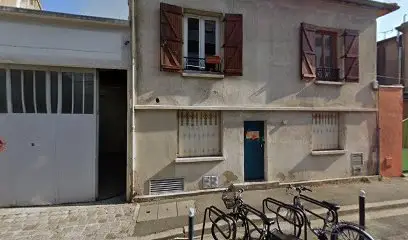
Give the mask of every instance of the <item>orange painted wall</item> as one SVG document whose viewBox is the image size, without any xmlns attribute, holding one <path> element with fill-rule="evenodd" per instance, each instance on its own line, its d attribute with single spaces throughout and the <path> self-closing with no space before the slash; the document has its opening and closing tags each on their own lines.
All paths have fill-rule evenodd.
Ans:
<svg viewBox="0 0 408 240">
<path fill-rule="evenodd" d="M 400 177 L 402 173 L 402 125 L 403 109 L 402 88 L 396 87 L 379 87 L 379 116 L 380 138 L 380 175 L 388 177 Z"/>
</svg>

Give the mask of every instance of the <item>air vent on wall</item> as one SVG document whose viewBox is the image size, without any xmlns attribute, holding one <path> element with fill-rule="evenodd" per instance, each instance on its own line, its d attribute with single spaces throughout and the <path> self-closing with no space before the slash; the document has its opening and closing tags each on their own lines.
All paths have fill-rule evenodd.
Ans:
<svg viewBox="0 0 408 240">
<path fill-rule="evenodd" d="M 166 193 L 184 192 L 184 179 L 182 178 L 172 178 L 170 179 L 162 179 L 150 180 L 150 185 L 149 187 L 151 196 L 152 195 L 156 195 Z"/>
<path fill-rule="evenodd" d="M 358 176 L 362 175 L 363 161 L 363 153 L 352 153 L 350 156 L 351 160 L 351 164 L 352 176 Z"/>
</svg>

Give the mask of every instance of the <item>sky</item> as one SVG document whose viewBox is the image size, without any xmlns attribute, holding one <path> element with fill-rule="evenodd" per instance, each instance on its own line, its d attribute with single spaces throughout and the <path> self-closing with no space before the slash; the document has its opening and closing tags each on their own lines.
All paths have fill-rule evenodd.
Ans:
<svg viewBox="0 0 408 240">
<path fill-rule="evenodd" d="M 44 10 L 78 14 L 113 18 L 128 19 L 128 0 L 41 0 Z M 394 36 L 398 33 L 394 28 L 402 24 L 404 14 L 408 14 L 408 4 L 408 0 L 381 0 L 379 1 L 391 3 L 393 2 L 398 3 L 401 8 L 394 12 L 377 19 L 377 40 L 380 40 Z M 408 15 L 407 16 L 407 22 L 408 20 Z"/>
</svg>

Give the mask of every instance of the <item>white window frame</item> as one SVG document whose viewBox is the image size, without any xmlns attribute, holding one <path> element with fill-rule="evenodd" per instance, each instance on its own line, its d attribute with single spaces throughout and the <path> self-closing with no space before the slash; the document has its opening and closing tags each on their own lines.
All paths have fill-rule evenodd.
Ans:
<svg viewBox="0 0 408 240">
<path fill-rule="evenodd" d="M 203 16 L 199 15 L 189 14 L 185 14 L 183 20 L 183 38 L 184 42 L 183 47 L 183 55 L 184 57 L 188 57 L 188 18 L 194 18 L 199 19 L 199 58 L 205 58 L 205 20 L 208 20 L 215 21 L 216 25 L 215 33 L 216 55 L 220 57 L 220 19 L 216 17 Z M 183 57 L 183 62 L 185 61 Z"/>
</svg>

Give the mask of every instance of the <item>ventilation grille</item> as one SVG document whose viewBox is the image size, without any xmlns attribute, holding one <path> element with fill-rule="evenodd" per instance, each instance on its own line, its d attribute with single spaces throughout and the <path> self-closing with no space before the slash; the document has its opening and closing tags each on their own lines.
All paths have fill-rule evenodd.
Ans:
<svg viewBox="0 0 408 240">
<path fill-rule="evenodd" d="M 182 178 L 174 178 L 170 179 L 166 179 L 152 180 L 150 182 L 150 194 L 152 195 L 156 195 L 166 193 L 183 192 L 184 190 L 184 179 Z"/>
<path fill-rule="evenodd" d="M 350 157 L 351 157 L 351 161 L 352 175 L 354 176 L 358 176 L 362 175 L 363 159 L 363 154 L 361 153 L 352 153 Z"/>
</svg>

